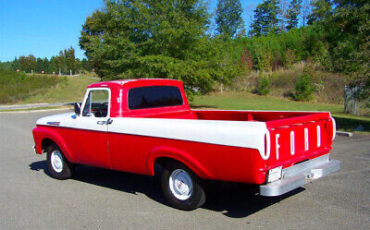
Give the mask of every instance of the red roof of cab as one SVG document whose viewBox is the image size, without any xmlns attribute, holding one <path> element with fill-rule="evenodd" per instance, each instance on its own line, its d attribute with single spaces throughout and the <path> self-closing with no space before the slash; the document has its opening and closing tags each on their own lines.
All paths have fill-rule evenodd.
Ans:
<svg viewBox="0 0 370 230">
<path fill-rule="evenodd" d="M 133 79 L 117 80 L 102 82 L 93 83 L 87 86 L 87 88 L 110 87 L 109 88 L 113 86 L 118 87 L 116 86 L 132 85 L 136 86 L 136 87 L 140 86 L 161 85 L 175 85 L 182 84 L 182 82 L 178 80 L 170 79 L 158 79 L 152 78 L 150 79 Z"/>
<path fill-rule="evenodd" d="M 186 95 L 183 89 L 183 84 L 180 80 L 166 79 L 137 79 L 117 80 L 102 82 L 95 83 L 88 85 L 88 88 L 103 88 L 101 87 L 109 88 L 111 93 L 111 108 L 110 115 L 111 117 L 136 116 L 148 116 L 157 115 L 162 113 L 166 113 L 176 111 L 186 111 L 190 110 Z M 128 106 L 128 102 L 127 98 L 128 92 L 131 88 L 140 87 L 145 87 L 148 86 L 174 86 L 179 88 L 181 92 L 184 101 L 183 105 L 166 108 L 165 107 L 136 110 L 129 110 Z"/>
</svg>

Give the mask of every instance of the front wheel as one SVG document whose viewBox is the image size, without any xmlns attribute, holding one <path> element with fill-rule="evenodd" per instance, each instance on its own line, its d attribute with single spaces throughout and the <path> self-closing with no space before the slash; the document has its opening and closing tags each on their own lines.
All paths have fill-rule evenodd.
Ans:
<svg viewBox="0 0 370 230">
<path fill-rule="evenodd" d="M 61 150 L 55 145 L 49 145 L 47 149 L 47 156 L 48 170 L 51 176 L 57 179 L 63 180 L 72 177 L 73 169 L 73 165 L 68 162 L 65 158 Z"/>
<path fill-rule="evenodd" d="M 165 166 L 162 173 L 161 182 L 163 193 L 170 205 L 178 209 L 185 210 L 193 210 L 203 205 L 206 199 L 205 197 L 205 193 L 202 187 L 201 187 L 199 178 L 189 169 L 183 165 L 179 163 L 175 162 L 171 162 Z"/>
</svg>

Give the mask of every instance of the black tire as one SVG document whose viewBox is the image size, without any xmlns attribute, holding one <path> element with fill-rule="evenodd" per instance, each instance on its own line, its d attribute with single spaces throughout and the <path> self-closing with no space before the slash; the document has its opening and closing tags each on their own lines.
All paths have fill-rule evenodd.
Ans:
<svg viewBox="0 0 370 230">
<path fill-rule="evenodd" d="M 206 199 L 205 193 L 200 183 L 198 176 L 185 166 L 180 163 L 176 162 L 168 162 L 163 168 L 161 179 L 161 185 L 164 196 L 171 206 L 178 209 L 188 211 L 196 209 L 200 207 L 205 203 Z M 190 191 L 183 194 L 175 193 L 183 186 L 185 186 L 185 191 Z M 175 186 L 176 182 L 175 181 L 179 182 L 177 188 Z M 175 177 L 178 180 L 174 180 Z M 190 186 L 186 185 L 190 183 Z M 191 189 L 189 189 L 191 185 Z M 191 183 L 188 182 L 191 181 Z"/>
<path fill-rule="evenodd" d="M 74 165 L 68 162 L 66 158 L 64 156 L 62 152 L 57 145 L 53 144 L 49 145 L 46 149 L 47 153 L 47 157 L 48 169 L 50 176 L 57 179 L 62 180 L 66 179 L 71 178 L 73 173 Z M 58 158 L 56 163 L 54 162 L 53 164 L 52 159 L 52 155 L 55 160 L 56 156 Z"/>
</svg>

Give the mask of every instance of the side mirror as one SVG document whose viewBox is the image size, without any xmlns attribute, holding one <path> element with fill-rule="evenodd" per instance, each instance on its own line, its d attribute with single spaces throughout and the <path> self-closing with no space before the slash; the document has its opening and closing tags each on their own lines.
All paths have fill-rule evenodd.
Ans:
<svg viewBox="0 0 370 230">
<path fill-rule="evenodd" d="M 75 103 L 74 106 L 74 111 L 77 116 L 80 116 L 81 110 L 81 103 Z"/>
</svg>

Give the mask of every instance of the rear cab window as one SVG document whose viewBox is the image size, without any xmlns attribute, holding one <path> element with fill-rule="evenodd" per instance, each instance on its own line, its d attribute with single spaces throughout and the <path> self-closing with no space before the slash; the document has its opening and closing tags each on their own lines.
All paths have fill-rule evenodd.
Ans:
<svg viewBox="0 0 370 230">
<path fill-rule="evenodd" d="M 128 93 L 128 102 L 130 110 L 142 109 L 153 108 L 183 105 L 183 99 L 180 91 L 178 87 L 174 86 L 148 86 L 146 87 L 139 87 L 130 89 Z"/>
</svg>

